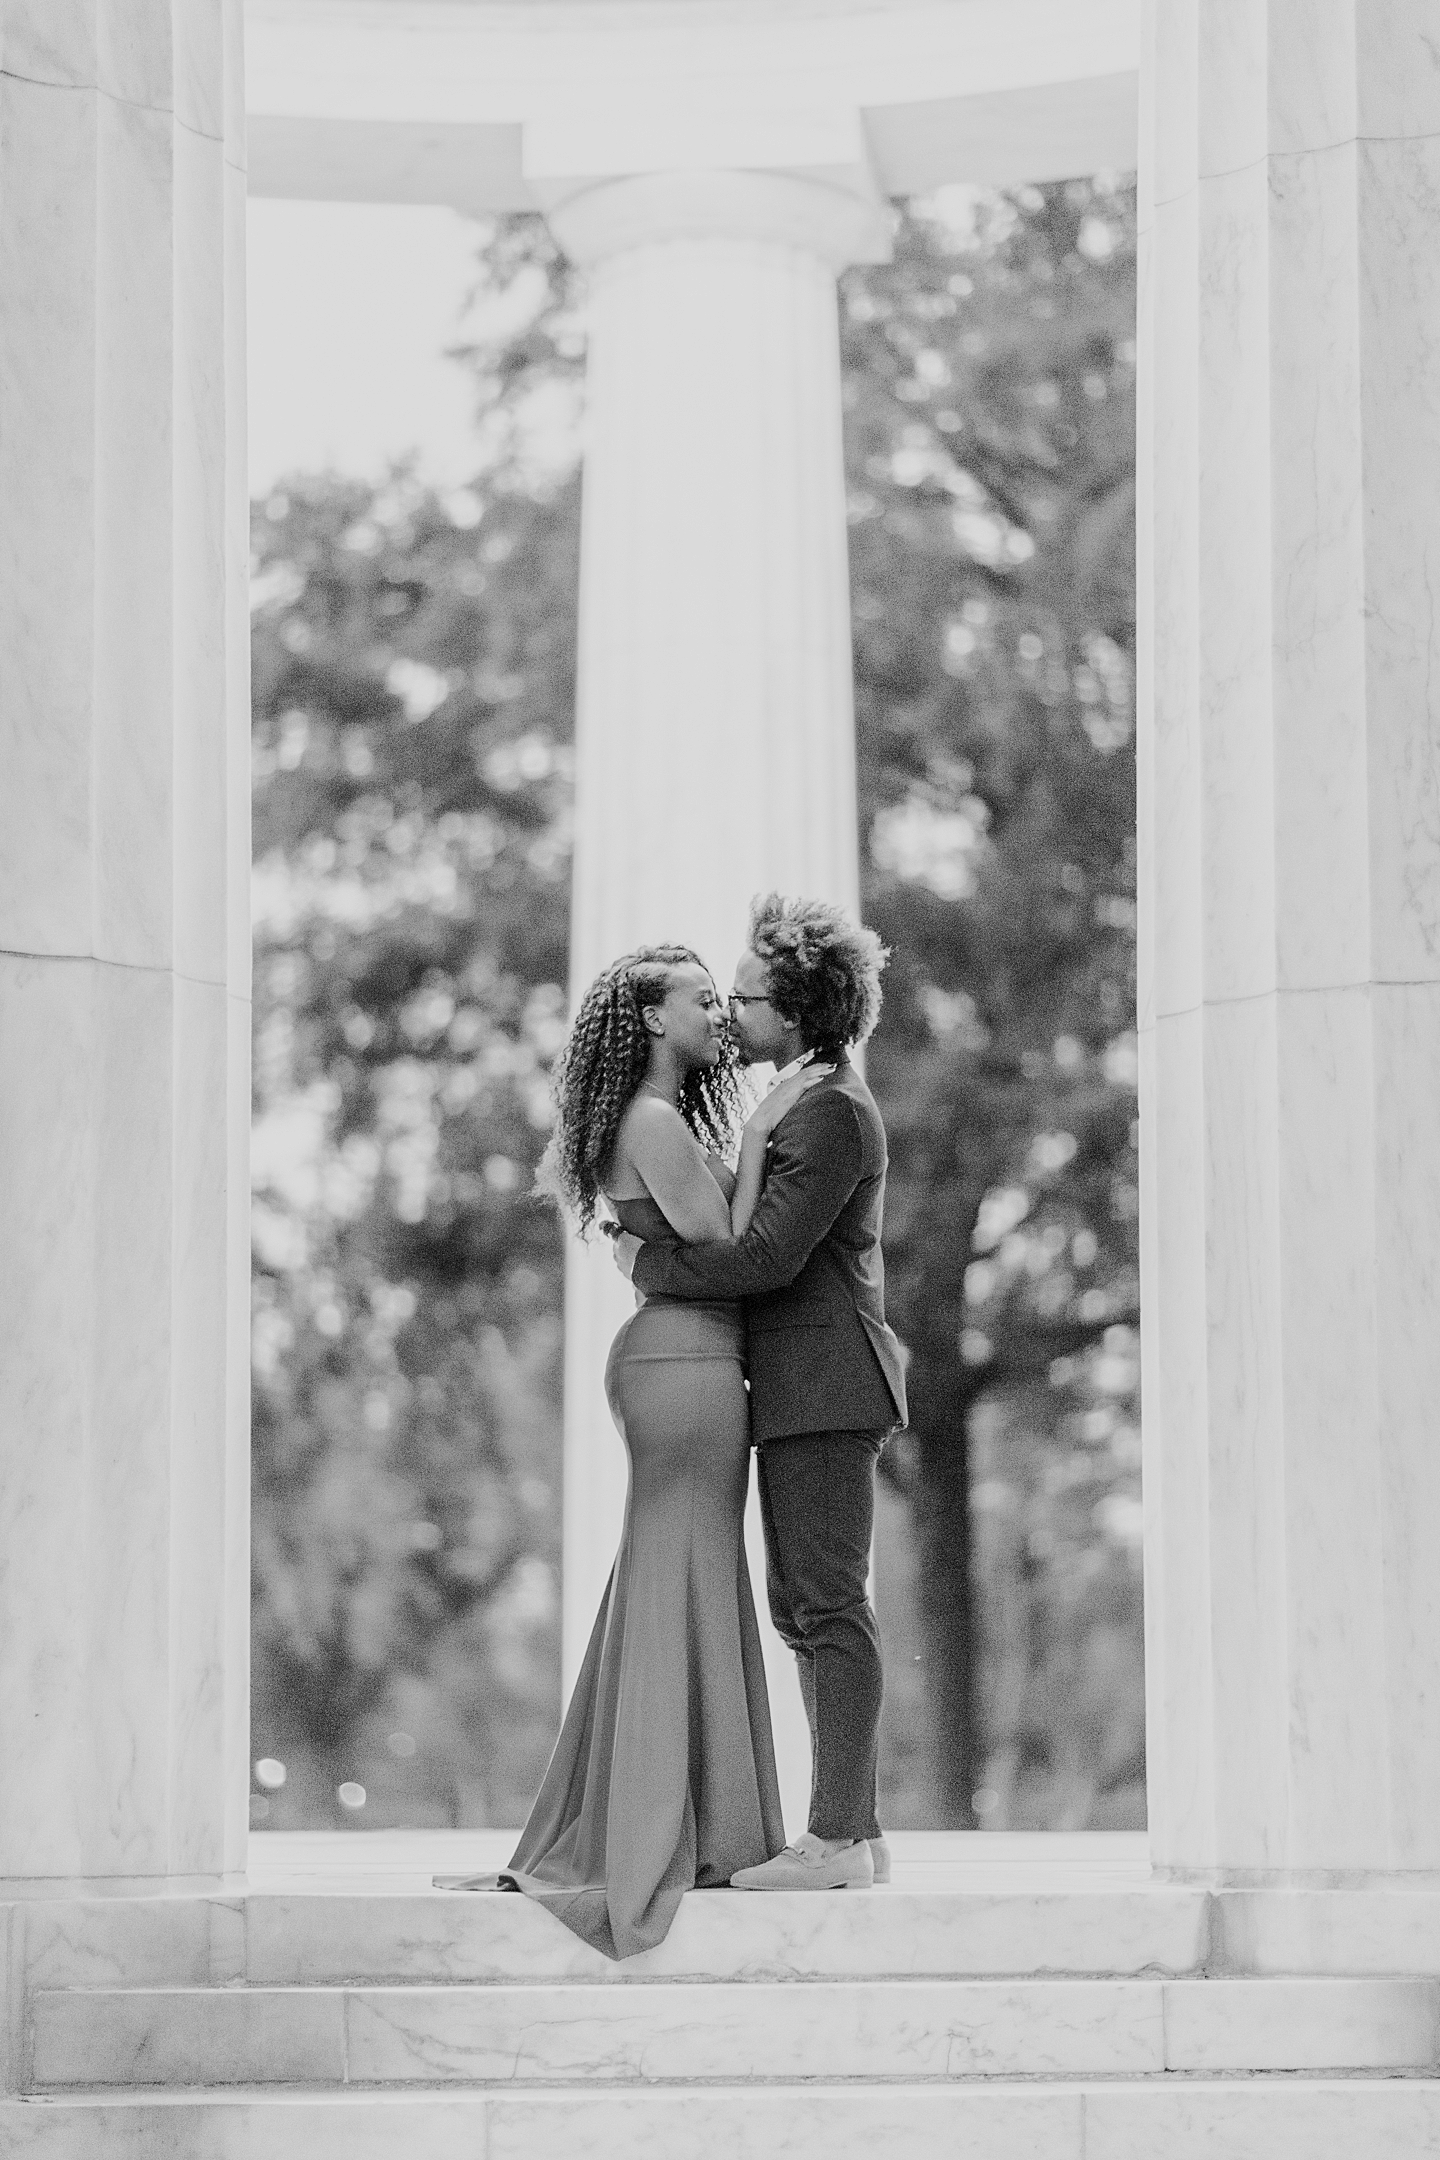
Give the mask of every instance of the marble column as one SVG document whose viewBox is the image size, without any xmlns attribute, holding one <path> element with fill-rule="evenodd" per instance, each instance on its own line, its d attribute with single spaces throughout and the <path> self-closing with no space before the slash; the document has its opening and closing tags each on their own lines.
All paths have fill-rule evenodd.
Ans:
<svg viewBox="0 0 1440 2160">
<path fill-rule="evenodd" d="M 243 101 L 240 0 L 5 0 L 0 12 L 0 1194 L 0 1737 L 0 1876 L 190 1876 L 243 1865 L 247 1737 L 247 1519 L 248 720 L 243 372 Z"/>
<path fill-rule="evenodd" d="M 1440 1867 L 1440 591 L 1440 57 L 1433 0 L 1148 0 L 1142 131 L 1142 1093 L 1150 1801 L 1154 1858 L 1165 1868 L 1296 1880 L 1322 1870 L 1410 1870 Z"/>
<path fill-rule="evenodd" d="M 889 217 L 880 203 L 806 179 L 731 170 L 633 176 L 584 189 L 550 214 L 561 244 L 591 275 L 583 513 L 572 976 L 577 995 L 605 962 L 645 941 L 692 943 L 727 989 L 753 894 L 773 887 L 831 897 L 855 908 L 858 895 L 854 732 L 835 276 L 841 267 L 888 253 Z M 626 1469 L 601 1393 L 605 1350 L 632 1303 L 604 1249 L 572 1252 L 567 1278 L 564 1635 L 567 1686 L 578 1664 L 619 1534 Z M 772 1682 L 787 1707 L 789 1800 L 805 1780 L 791 1661 L 769 1637 Z"/>
</svg>

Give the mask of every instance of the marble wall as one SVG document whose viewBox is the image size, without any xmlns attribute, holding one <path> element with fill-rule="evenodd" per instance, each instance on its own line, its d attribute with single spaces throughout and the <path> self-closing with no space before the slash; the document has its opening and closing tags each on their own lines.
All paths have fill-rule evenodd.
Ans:
<svg viewBox="0 0 1440 2160">
<path fill-rule="evenodd" d="M 1142 1086 L 1145 1270 L 1147 1577 L 1152 1839 L 1162 1865 L 1241 1871 L 1440 1866 L 1440 1449 L 1440 1084 L 1440 531 L 1440 50 L 1431 0 L 1150 0 L 1142 82 Z"/>
<path fill-rule="evenodd" d="M 0 892 L 0 1547 L 0 1725 L 12 1769 L 0 1782 L 0 1876 L 188 1874 L 240 1863 L 247 1782 L 248 668 L 243 380 L 243 94 L 239 0 L 6 0 L 0 12 Z"/>
</svg>

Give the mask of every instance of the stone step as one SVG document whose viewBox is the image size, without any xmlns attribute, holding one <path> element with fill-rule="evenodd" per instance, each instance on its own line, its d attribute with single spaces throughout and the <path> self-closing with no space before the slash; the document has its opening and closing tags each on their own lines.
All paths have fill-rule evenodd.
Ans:
<svg viewBox="0 0 1440 2160">
<path fill-rule="evenodd" d="M 268 1889 L 172 1896 L 33 1895 L 12 1908 L 28 1989 L 123 1983 L 173 1985 L 578 1979 L 618 1986 L 670 1978 L 781 1980 L 928 1977 L 1358 1974 L 1440 1976 L 1440 1893 L 1433 1887 L 1325 1890 L 1212 1890 L 1154 1882 L 1051 1881 L 1051 1870 L 1007 1882 L 988 1870 L 955 1870 L 949 1882 L 821 1897 L 696 1893 L 685 1898 L 666 1943 L 638 1958 L 613 1965 L 528 1901 L 515 1895 L 445 1894 L 429 1889 Z"/>
<path fill-rule="evenodd" d="M 1208 1963 L 1213 1919 L 1208 1892 L 1157 1885 L 1135 1889 L 881 1890 L 827 1896 L 694 1893 L 685 1898 L 665 1943 L 624 1963 L 609 1962 L 528 1899 L 512 1894 L 313 1892 L 173 1898 L 34 1900 L 22 1909 L 25 1963 L 31 1987 L 134 1983 L 302 1985 L 356 1981 L 515 1981 L 580 1979 L 617 1986 L 671 1978 L 806 1980 L 860 1977 L 1113 1976 L 1196 1972 Z"/>
<path fill-rule="evenodd" d="M 1162 1887 L 1132 1895 L 1112 1890 L 910 1892 L 897 1888 L 839 1895 L 694 1893 L 686 1897 L 664 1944 L 620 1964 L 606 1959 L 529 1901 L 513 1894 L 250 1896 L 246 1910 L 246 1980 L 277 1985 L 352 1980 L 529 1980 L 581 1978 L 612 1986 L 659 1979 L 772 1980 L 1180 1973 L 1196 1971 L 1205 1961 L 1208 1910 L 1204 1891 Z"/>
<path fill-rule="evenodd" d="M 894 1837 L 895 1881 L 889 1888 L 822 1898 L 698 1893 L 685 1898 L 666 1944 L 638 1959 L 611 1965 L 522 1897 L 435 1893 L 430 1876 L 496 1867 L 507 1859 L 515 1834 L 501 1831 L 273 1835 L 253 1838 L 249 1878 L 151 1893 L 143 1883 L 29 1885 L 10 1907 L 0 1885 L 0 1930 L 8 1924 L 27 1988 L 69 1986 L 580 1979 L 616 1986 L 665 1978 L 766 1979 L 929 1977 L 1358 1974 L 1440 1976 L 1440 1882 L 1430 1877 L 1328 1888 L 1226 1888 L 1169 1883 L 1150 1874 L 1143 1837 L 905 1834 Z"/>
<path fill-rule="evenodd" d="M 0 2152 L 9 2160 L 762 2160 L 1375 2160 L 1431 2160 L 1440 2145 L 1440 2080 L 1258 2078 L 1244 2079 L 918 2085 L 807 2084 L 426 2095 L 246 2091 L 139 2098 L 114 2094 L 0 2104 Z"/>
<path fill-rule="evenodd" d="M 1033 1888 L 875 1891 L 822 1896 L 744 1896 L 739 1892 L 696 1892 L 684 1899 L 666 1943 L 640 1957 L 613 1964 L 521 1896 L 433 1892 L 247 1892 L 243 1895 L 34 1897 L 15 1908 L 28 1987 L 88 1987 L 109 1983 L 306 1985 L 347 1981 L 586 1981 L 619 1987 L 664 1979 L 995 1979 L 999 1976 L 1143 1976 L 1147 1974 L 1440 1973 L 1440 1896 L 1433 1890 L 1202 1890 L 1157 1884 L 1135 1888 Z"/>
<path fill-rule="evenodd" d="M 28 2090 L 241 2084 L 380 2087 L 578 2083 L 929 2081 L 1291 2071 L 1423 2072 L 1437 2067 L 1440 1983 L 1429 1979 L 1305 1978 L 1290 1979 L 883 1981 L 668 1983 L 623 1988 L 583 1983 L 324 1987 L 42 1989 L 31 1999 Z"/>
</svg>

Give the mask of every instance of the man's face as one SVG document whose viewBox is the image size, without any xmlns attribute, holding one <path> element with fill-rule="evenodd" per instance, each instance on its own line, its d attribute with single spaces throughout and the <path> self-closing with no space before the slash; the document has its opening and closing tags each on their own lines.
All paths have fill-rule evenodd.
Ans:
<svg viewBox="0 0 1440 2160">
<path fill-rule="evenodd" d="M 752 951 L 747 950 L 737 964 L 730 1004 L 731 1019 L 741 1061 L 745 1065 L 787 1062 L 789 1053 L 787 1025 L 769 1001 L 769 972 L 766 963 Z"/>
</svg>

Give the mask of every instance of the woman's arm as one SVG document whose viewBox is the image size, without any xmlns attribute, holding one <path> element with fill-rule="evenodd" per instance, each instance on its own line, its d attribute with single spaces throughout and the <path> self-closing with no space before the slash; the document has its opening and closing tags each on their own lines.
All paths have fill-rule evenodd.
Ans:
<svg viewBox="0 0 1440 2160">
<path fill-rule="evenodd" d="M 620 1134 L 620 1153 L 629 1162 L 680 1238 L 689 1244 L 727 1240 L 731 1237 L 729 1211 L 723 1194 L 699 1146 L 678 1111 L 657 1096 L 639 1097 L 627 1112 Z"/>
<path fill-rule="evenodd" d="M 733 1299 L 765 1294 L 792 1283 L 846 1204 L 866 1170 L 866 1146 L 858 1110 L 845 1094 L 824 1090 L 777 1133 L 762 1194 L 748 1229 L 741 1238 L 672 1247 L 646 1245 L 626 1236 L 616 1240 L 616 1263 L 641 1291 L 693 1299 Z"/>
<path fill-rule="evenodd" d="M 750 1225 L 764 1181 L 769 1140 L 776 1126 L 800 1098 L 834 1070 L 833 1063 L 812 1063 L 771 1090 L 756 1107 L 742 1131 L 738 1169 L 729 1209 L 731 1239 L 739 1239 Z"/>
<path fill-rule="evenodd" d="M 768 1133 L 747 1125 L 742 1134 L 737 1173 L 729 1209 L 730 1236 L 738 1239 L 748 1227 L 758 1201 L 765 1174 Z"/>
<path fill-rule="evenodd" d="M 706 1159 L 727 1203 L 732 1199 L 736 1184 L 736 1174 L 717 1151 L 712 1148 L 706 1148 Z"/>
<path fill-rule="evenodd" d="M 799 1098 L 834 1069 L 832 1065 L 812 1065 L 771 1091 L 752 1114 L 743 1131 L 738 1172 L 729 1203 L 705 1155 L 677 1110 L 657 1096 L 639 1096 L 631 1106 L 621 1127 L 619 1152 L 638 1175 L 678 1235 L 686 1244 L 731 1243 L 750 1225 L 764 1179 L 767 1147 L 771 1132 Z"/>
</svg>

